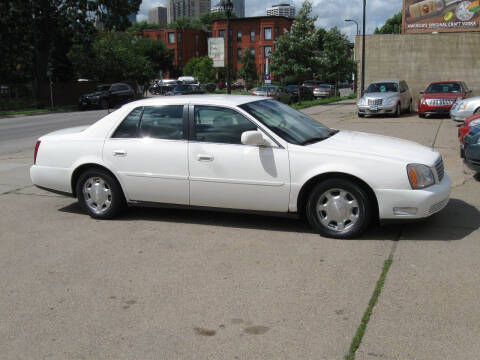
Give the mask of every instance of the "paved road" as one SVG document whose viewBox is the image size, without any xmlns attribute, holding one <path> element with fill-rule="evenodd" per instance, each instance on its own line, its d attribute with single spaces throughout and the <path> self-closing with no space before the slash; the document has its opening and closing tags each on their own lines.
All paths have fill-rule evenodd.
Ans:
<svg viewBox="0 0 480 360">
<path fill-rule="evenodd" d="M 304 110 L 316 119 L 332 127 L 373 132 L 410 139 L 435 148 L 444 155 L 447 170 L 453 179 L 452 201 L 444 211 L 426 222 L 371 229 L 362 239 L 341 241 L 322 238 L 312 233 L 303 222 L 295 220 L 181 210 L 132 209 L 117 221 L 96 221 L 81 213 L 74 200 L 41 191 L 31 185 L 27 172 L 32 160 L 31 148 L 23 152 L 0 156 L 0 316 L 0 351 L 2 359 L 300 359 L 342 359 L 347 351 L 369 301 L 385 260 L 393 253 L 393 262 L 356 359 L 477 359 L 480 352 L 479 284 L 480 232 L 480 201 L 479 184 L 459 159 L 455 123 L 445 119 L 420 119 L 414 116 L 357 119 L 352 101 Z"/>
<path fill-rule="evenodd" d="M 98 120 L 108 113 L 104 110 L 97 111 L 70 112 L 64 113 L 54 113 L 30 116 L 20 116 L 5 118 L 0 118 L 0 155 L 20 152 L 34 147 L 36 139 L 40 136 L 58 129 L 91 124 Z"/>
</svg>

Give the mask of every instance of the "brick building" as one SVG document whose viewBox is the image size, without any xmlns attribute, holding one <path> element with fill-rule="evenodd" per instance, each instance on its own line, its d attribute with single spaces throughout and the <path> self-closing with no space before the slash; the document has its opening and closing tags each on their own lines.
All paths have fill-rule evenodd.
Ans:
<svg viewBox="0 0 480 360">
<path fill-rule="evenodd" d="M 281 16 L 266 16 L 262 17 L 236 18 L 230 20 L 232 38 L 231 39 L 232 69 L 234 79 L 241 66 L 240 58 L 244 55 L 246 49 L 250 49 L 254 53 L 256 61 L 257 72 L 260 78 L 265 71 L 267 55 L 275 50 L 275 40 L 284 33 L 285 30 L 289 30 L 293 24 L 293 19 Z M 227 49 L 227 24 L 226 20 L 215 20 L 212 26 L 212 37 L 221 37 L 225 38 L 225 49 Z"/>
<path fill-rule="evenodd" d="M 186 65 L 191 58 L 196 57 L 208 56 L 207 43 L 207 33 L 201 30 L 185 29 L 147 29 L 143 31 L 143 37 L 162 41 L 168 49 L 172 50 L 174 54 L 174 58 L 173 65 L 177 67 L 182 67 Z"/>
</svg>

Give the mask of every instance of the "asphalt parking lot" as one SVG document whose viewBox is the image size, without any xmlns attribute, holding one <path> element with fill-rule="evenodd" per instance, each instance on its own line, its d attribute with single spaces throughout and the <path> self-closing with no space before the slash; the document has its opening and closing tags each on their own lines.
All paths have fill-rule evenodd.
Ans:
<svg viewBox="0 0 480 360">
<path fill-rule="evenodd" d="M 342 359 L 348 352 L 387 259 L 393 260 L 381 292 L 356 355 L 356 359 L 477 359 L 480 352 L 480 313 L 478 309 L 480 274 L 480 184 L 472 172 L 465 168 L 458 154 L 457 124 L 448 119 L 434 118 L 421 119 L 415 115 L 396 118 L 357 118 L 353 100 L 303 110 L 330 127 L 377 133 L 412 140 L 435 148 L 443 154 L 446 169 L 453 181 L 451 202 L 442 212 L 423 222 L 376 227 L 358 240 L 335 240 L 318 237 L 300 220 L 233 214 L 164 209 L 131 209 L 116 221 L 98 221 L 82 214 L 74 199 L 44 192 L 32 186 L 28 172 L 32 159 L 33 145 L 26 151 L 0 155 L 0 272 L 0 358 L 6 359 Z"/>
</svg>

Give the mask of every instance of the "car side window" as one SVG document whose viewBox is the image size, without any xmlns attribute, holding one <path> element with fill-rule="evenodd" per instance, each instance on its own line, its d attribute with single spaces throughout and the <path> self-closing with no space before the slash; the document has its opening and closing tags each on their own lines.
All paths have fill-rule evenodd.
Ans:
<svg viewBox="0 0 480 360">
<path fill-rule="evenodd" d="M 195 140 L 205 142 L 235 144 L 241 144 L 241 136 L 244 131 L 256 131 L 258 127 L 242 115 L 231 109 L 209 106 L 195 106 Z"/>
<path fill-rule="evenodd" d="M 139 133 L 139 137 L 148 137 L 156 139 L 177 140 L 183 139 L 183 105 L 168 105 L 166 106 L 145 107 L 143 113 L 140 123 Z"/>
<path fill-rule="evenodd" d="M 143 107 L 139 107 L 130 112 L 127 116 L 118 127 L 111 138 L 135 138 L 137 135 L 137 131 L 140 118 L 142 113 Z"/>
</svg>

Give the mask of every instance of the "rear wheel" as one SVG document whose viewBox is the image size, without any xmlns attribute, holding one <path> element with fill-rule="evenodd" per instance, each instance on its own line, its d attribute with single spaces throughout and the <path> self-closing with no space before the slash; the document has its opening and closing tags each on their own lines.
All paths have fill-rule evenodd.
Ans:
<svg viewBox="0 0 480 360">
<path fill-rule="evenodd" d="M 107 110 L 109 108 L 109 104 L 108 104 L 107 100 L 103 99 L 103 101 L 102 99 L 100 105 L 102 109 Z"/>
<path fill-rule="evenodd" d="M 407 110 L 407 114 L 412 114 L 413 110 L 413 106 L 412 101 L 410 101 L 409 106 Z"/>
<path fill-rule="evenodd" d="M 360 186 L 354 182 L 340 178 L 333 178 L 324 181 L 315 186 L 309 196 L 306 206 L 306 213 L 307 219 L 310 224 L 320 235 L 333 238 L 343 239 L 356 237 L 362 234 L 367 228 L 371 222 L 373 215 L 373 207 L 365 190 Z"/>
<path fill-rule="evenodd" d="M 121 188 L 117 180 L 106 171 L 99 169 L 90 169 L 81 174 L 76 185 L 76 191 L 79 204 L 84 211 L 88 213 L 91 217 L 99 219 L 111 219 L 118 215 L 125 207 L 125 202 Z"/>
</svg>

